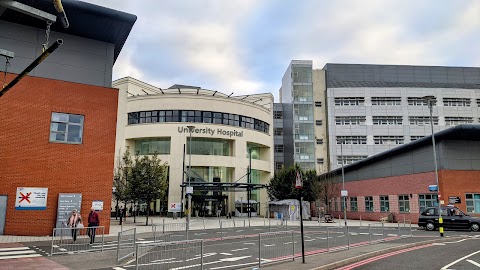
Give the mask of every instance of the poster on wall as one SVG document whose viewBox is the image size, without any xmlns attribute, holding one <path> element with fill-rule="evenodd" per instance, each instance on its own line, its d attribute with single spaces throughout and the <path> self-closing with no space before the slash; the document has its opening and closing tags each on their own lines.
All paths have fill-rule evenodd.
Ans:
<svg viewBox="0 0 480 270">
<path fill-rule="evenodd" d="M 24 187 L 17 187 L 16 199 L 15 204 L 15 210 L 46 210 L 47 197 L 48 193 L 48 188 Z"/>
<path fill-rule="evenodd" d="M 68 219 L 73 209 L 76 209 L 81 215 L 84 220 L 88 217 L 88 213 L 82 213 L 81 211 L 82 193 L 60 193 L 58 198 L 57 215 L 56 224 L 56 228 L 63 228 L 67 227 Z M 67 233 L 70 233 L 66 230 L 63 230 Z"/>
<path fill-rule="evenodd" d="M 98 200 L 94 200 L 93 202 L 92 200 L 92 207 L 97 211 L 99 211 L 103 210 L 103 201 Z"/>
</svg>

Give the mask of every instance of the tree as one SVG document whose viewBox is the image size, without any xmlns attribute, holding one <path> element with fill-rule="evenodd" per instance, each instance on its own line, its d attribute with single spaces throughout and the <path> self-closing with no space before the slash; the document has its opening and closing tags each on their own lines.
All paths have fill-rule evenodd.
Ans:
<svg viewBox="0 0 480 270">
<path fill-rule="evenodd" d="M 296 199 L 298 197 L 300 190 L 295 187 L 296 174 L 297 170 L 301 173 L 303 181 L 302 196 L 303 194 L 304 201 L 314 201 L 318 198 L 317 177 L 315 170 L 310 170 L 304 173 L 296 164 L 287 169 L 285 169 L 275 173 L 273 177 L 270 180 L 269 186 L 267 190 L 268 195 L 271 200 Z"/>
<path fill-rule="evenodd" d="M 129 177 L 129 167 L 131 167 L 132 162 L 128 146 L 123 156 L 119 160 L 115 169 L 113 183 L 113 196 L 116 201 L 116 217 L 118 214 L 118 203 L 121 202 L 127 203 L 126 202 L 129 198 L 127 187 L 127 181 Z"/>
<path fill-rule="evenodd" d="M 326 206 L 327 210 L 330 209 L 330 204 L 334 198 L 340 197 L 341 186 L 337 179 L 337 175 L 334 173 L 326 173 L 321 175 L 320 175 L 318 179 L 318 186 L 317 188 L 320 201 L 322 203 Z"/>
<path fill-rule="evenodd" d="M 148 225 L 148 221 L 150 209 L 150 203 L 154 200 L 162 197 L 166 194 L 167 184 L 166 177 L 168 172 L 168 168 L 166 163 L 161 164 L 161 161 L 155 153 L 152 157 L 144 156 L 140 157 L 136 155 L 130 168 L 130 177 L 127 182 L 128 192 L 132 200 L 136 201 L 141 200 L 147 204 L 147 208 L 146 225 Z"/>
</svg>

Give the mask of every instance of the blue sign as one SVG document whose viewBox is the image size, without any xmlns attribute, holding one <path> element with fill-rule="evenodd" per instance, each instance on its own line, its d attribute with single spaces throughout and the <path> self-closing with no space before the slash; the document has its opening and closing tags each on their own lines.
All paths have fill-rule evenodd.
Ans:
<svg viewBox="0 0 480 270">
<path fill-rule="evenodd" d="M 436 185 L 429 185 L 429 191 L 438 191 L 438 186 Z"/>
</svg>

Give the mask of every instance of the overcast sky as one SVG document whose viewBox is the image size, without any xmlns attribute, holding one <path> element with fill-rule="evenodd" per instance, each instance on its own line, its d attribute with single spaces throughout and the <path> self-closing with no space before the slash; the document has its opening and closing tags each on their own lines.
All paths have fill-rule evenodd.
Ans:
<svg viewBox="0 0 480 270">
<path fill-rule="evenodd" d="M 297 0 L 170 0 L 83 0 L 93 3 L 137 15 L 138 19 L 114 67 L 114 79 L 131 76 L 159 87 L 166 88 L 174 84 L 193 85 L 226 93 L 244 94 L 272 92 L 277 100 L 282 76 L 292 59 L 313 60 L 314 68 L 321 68 L 327 63 L 399 64 L 424 65 L 480 66 L 480 1 L 474 0 L 391 0 L 348 0 L 343 1 Z"/>
</svg>

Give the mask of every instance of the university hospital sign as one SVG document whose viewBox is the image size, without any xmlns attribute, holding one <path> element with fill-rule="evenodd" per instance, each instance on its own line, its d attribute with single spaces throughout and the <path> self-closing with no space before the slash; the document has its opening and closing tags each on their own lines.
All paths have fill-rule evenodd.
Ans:
<svg viewBox="0 0 480 270">
<path fill-rule="evenodd" d="M 191 133 L 204 134 L 209 134 L 210 136 L 214 136 L 215 134 L 220 135 L 232 137 L 243 137 L 243 131 L 231 130 L 226 130 L 219 128 L 215 129 L 207 127 L 205 128 L 194 128 Z M 178 127 L 178 132 L 181 133 L 190 133 L 189 128 L 187 127 Z"/>
</svg>

